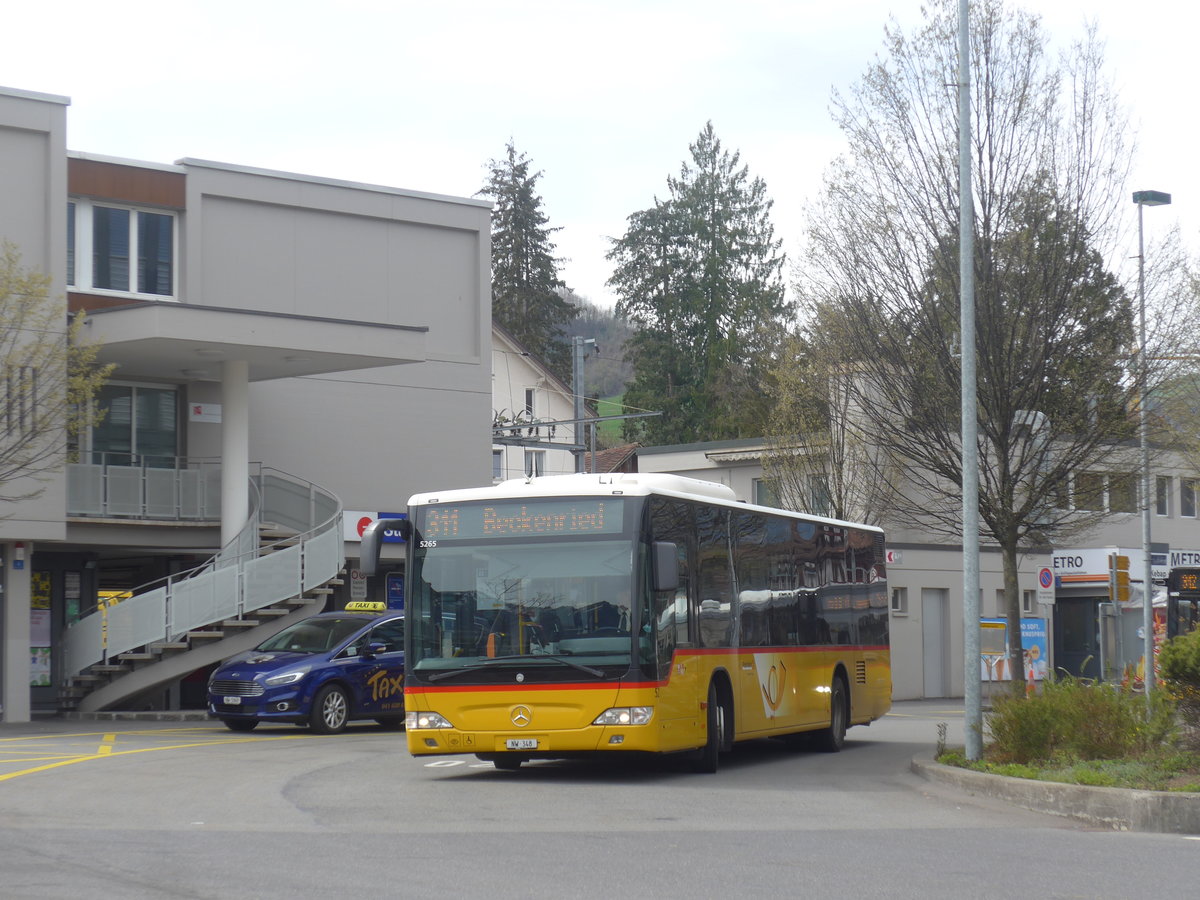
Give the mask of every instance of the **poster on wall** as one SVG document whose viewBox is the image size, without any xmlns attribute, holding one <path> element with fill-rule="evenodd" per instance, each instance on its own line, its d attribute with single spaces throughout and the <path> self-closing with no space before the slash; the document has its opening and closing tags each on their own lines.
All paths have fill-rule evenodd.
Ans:
<svg viewBox="0 0 1200 900">
<path fill-rule="evenodd" d="M 30 683 L 32 687 L 50 686 L 51 682 L 51 576 L 49 572 L 35 572 L 30 575 L 31 598 L 30 603 L 30 654 L 31 658 Z"/>
<path fill-rule="evenodd" d="M 1013 678 L 1012 664 L 1007 652 L 1007 620 L 1003 618 L 981 619 L 981 677 L 983 681 L 1007 681 Z M 1021 631 L 1021 644 L 1024 651 L 1025 679 L 1030 682 L 1043 680 L 1049 672 L 1048 645 L 1046 618 L 1023 618 L 1020 623 Z"/>
<path fill-rule="evenodd" d="M 31 651 L 30 670 L 30 687 L 36 687 L 50 686 L 51 682 L 51 649 L 47 647 L 32 647 Z"/>
</svg>

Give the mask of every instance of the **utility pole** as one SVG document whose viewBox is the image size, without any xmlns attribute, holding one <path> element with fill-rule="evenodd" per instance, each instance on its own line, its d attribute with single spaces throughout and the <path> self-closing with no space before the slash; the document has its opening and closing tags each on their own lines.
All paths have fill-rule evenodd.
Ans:
<svg viewBox="0 0 1200 900">
<path fill-rule="evenodd" d="M 584 360 L 589 346 L 598 350 L 595 339 L 586 339 L 580 336 L 572 336 L 572 390 L 574 402 L 575 438 L 575 472 L 580 473 L 585 472 L 586 442 L 585 438 L 584 405 L 585 392 L 584 381 Z"/>
<path fill-rule="evenodd" d="M 970 151 L 970 52 L 968 0 L 959 0 L 959 77 L 958 84 L 959 140 L 960 262 L 961 403 L 962 516 L 965 746 L 967 760 L 979 760 L 982 755 L 982 697 L 980 659 L 979 484 L 977 437 L 976 348 L 972 174 Z M 1019 628 L 1021 624 L 1009 622 L 1009 628 Z"/>
</svg>

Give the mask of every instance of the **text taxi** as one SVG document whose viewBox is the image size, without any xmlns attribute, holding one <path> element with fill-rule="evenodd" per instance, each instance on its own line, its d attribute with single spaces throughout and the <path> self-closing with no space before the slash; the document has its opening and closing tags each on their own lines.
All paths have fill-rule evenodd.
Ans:
<svg viewBox="0 0 1200 900">
<path fill-rule="evenodd" d="M 249 651 L 238 654 L 218 666 L 208 681 L 208 711 L 233 731 L 249 731 L 262 722 L 308 724 L 314 732 L 326 734 L 341 732 L 352 719 L 374 719 L 385 726 L 400 727 L 404 721 L 404 620 L 402 611 L 387 611 L 383 603 L 355 602 L 342 611 L 319 614 L 290 626 Z"/>
</svg>

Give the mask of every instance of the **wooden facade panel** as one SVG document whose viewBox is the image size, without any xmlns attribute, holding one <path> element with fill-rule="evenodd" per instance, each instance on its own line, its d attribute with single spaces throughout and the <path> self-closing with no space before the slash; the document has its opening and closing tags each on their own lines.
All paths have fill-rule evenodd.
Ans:
<svg viewBox="0 0 1200 900">
<path fill-rule="evenodd" d="M 69 194 L 135 205 L 144 205 L 164 207 L 180 210 L 184 209 L 186 189 L 185 174 L 86 159 L 70 158 L 68 162 L 68 188 Z"/>
<path fill-rule="evenodd" d="M 146 303 L 142 299 L 101 295 L 72 291 L 68 291 L 67 295 L 69 312 L 76 312 L 80 310 L 91 310 L 139 304 Z"/>
</svg>

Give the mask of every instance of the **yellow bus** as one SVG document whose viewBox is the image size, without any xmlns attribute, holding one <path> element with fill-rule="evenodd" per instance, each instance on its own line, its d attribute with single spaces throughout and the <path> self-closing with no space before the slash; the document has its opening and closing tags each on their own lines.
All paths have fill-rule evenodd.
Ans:
<svg viewBox="0 0 1200 900">
<path fill-rule="evenodd" d="M 527 477 L 485 488 L 424 493 L 411 497 L 407 520 L 380 520 L 364 536 L 362 566 L 373 570 L 383 530 L 398 531 L 406 538 L 406 720 L 408 749 L 415 755 L 470 754 L 508 770 L 528 761 L 616 752 L 685 753 L 698 771 L 716 772 L 720 756 L 737 741 L 763 738 L 808 739 L 829 752 L 841 749 L 848 725 L 869 724 L 890 709 L 891 685 L 884 534 L 876 528 L 740 503 L 727 486 L 670 475 L 632 474 Z"/>
</svg>

